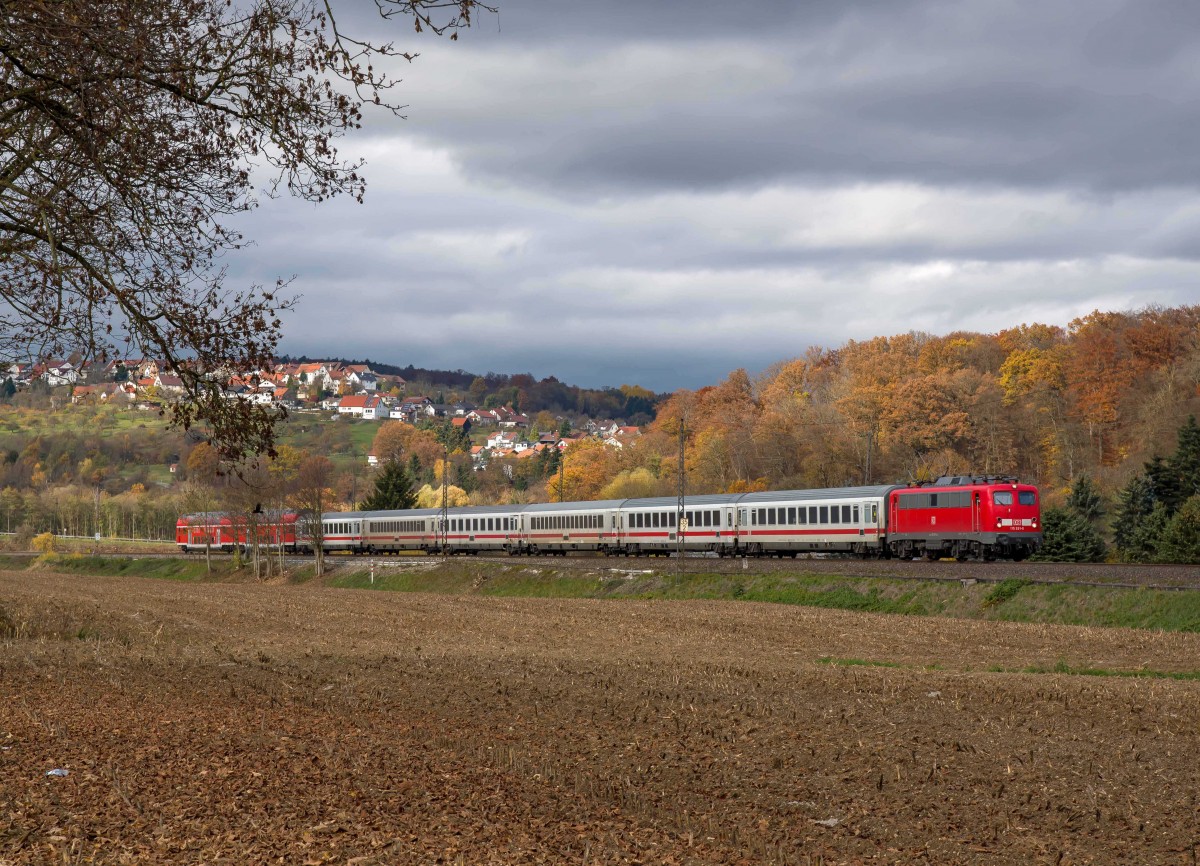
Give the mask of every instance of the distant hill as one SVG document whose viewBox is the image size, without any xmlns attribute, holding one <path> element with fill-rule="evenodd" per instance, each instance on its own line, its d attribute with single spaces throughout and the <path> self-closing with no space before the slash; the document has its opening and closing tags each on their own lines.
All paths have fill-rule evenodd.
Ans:
<svg viewBox="0 0 1200 866">
<path fill-rule="evenodd" d="M 481 375 L 460 369 L 450 371 L 421 368 L 410 365 L 403 367 L 374 360 L 283 355 L 278 359 L 283 362 L 335 361 L 344 364 L 365 364 L 380 375 L 401 377 L 414 387 L 433 389 L 441 394 L 441 402 L 469 401 L 481 405 L 511 405 L 528 414 L 546 411 L 557 414 L 577 414 L 599 419 L 608 418 L 642 426 L 654 419 L 658 403 L 666 397 L 635 385 L 624 385 L 620 388 L 588 389 L 566 384 L 551 376 L 539 380 L 527 373 L 515 374 L 488 373 Z M 436 400 L 438 393 L 427 394 Z"/>
</svg>

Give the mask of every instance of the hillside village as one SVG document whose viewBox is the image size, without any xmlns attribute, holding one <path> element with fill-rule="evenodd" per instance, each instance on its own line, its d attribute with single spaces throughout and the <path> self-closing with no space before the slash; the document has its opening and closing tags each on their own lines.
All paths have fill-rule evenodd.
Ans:
<svg viewBox="0 0 1200 866">
<path fill-rule="evenodd" d="M 392 421 L 421 426 L 448 424 L 466 449 L 468 442 L 474 468 L 483 469 L 496 457 L 532 458 L 551 448 L 561 451 L 582 440 L 594 439 L 619 450 L 640 434 L 640 427 L 608 418 L 554 416 L 550 425 L 542 413 L 536 426 L 528 415 L 510 405 L 482 406 L 466 401 L 438 402 L 435 397 L 407 393 L 409 384 L 403 377 L 378 373 L 365 364 L 345 364 L 335 361 L 281 362 L 272 369 L 230 376 L 223 390 L 228 398 L 277 405 L 291 413 L 322 413 L 330 417 L 379 422 Z M 162 404 L 184 397 L 183 381 L 158 361 L 147 359 L 118 359 L 92 365 L 50 359 L 35 363 L 8 364 L 3 385 L 6 394 L 42 389 L 69 389 L 71 404 L 102 404 L 157 412 Z M 366 458 L 368 465 L 377 465 L 377 456 L 371 452 Z"/>
</svg>

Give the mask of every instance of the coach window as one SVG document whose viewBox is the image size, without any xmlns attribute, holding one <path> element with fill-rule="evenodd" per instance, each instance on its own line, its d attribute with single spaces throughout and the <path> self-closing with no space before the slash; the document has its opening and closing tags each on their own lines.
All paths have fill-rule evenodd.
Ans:
<svg viewBox="0 0 1200 866">
<path fill-rule="evenodd" d="M 800 507 L 798 510 L 798 525 L 806 525 L 807 521 L 807 509 L 804 507 Z"/>
<path fill-rule="evenodd" d="M 829 523 L 829 510 L 828 506 L 819 506 L 819 523 L 823 525 Z"/>
<path fill-rule="evenodd" d="M 835 505 L 831 507 L 830 523 L 837 524 L 841 522 L 840 518 L 839 507 Z"/>
<path fill-rule="evenodd" d="M 842 511 L 842 523 L 851 523 L 851 506 L 847 505 L 843 505 L 841 509 Z"/>
<path fill-rule="evenodd" d="M 853 508 L 853 518 L 852 522 L 856 525 L 860 522 L 860 513 L 859 506 L 855 505 Z"/>
<path fill-rule="evenodd" d="M 1013 503 L 1013 496 L 1011 491 L 993 491 L 993 500 L 994 504 L 999 505 L 1011 506 Z"/>
</svg>

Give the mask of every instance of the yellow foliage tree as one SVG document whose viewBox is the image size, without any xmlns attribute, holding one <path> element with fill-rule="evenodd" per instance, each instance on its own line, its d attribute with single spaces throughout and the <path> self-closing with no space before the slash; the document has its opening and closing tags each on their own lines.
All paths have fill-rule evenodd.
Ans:
<svg viewBox="0 0 1200 866">
<path fill-rule="evenodd" d="M 442 504 L 442 487 L 425 484 L 417 492 L 417 508 L 440 508 Z M 461 488 L 454 485 L 446 485 L 446 500 L 448 507 L 461 507 L 470 504 L 470 496 Z"/>
<path fill-rule="evenodd" d="M 599 499 L 621 499 L 653 497 L 660 494 L 661 483 L 649 469 L 642 467 L 629 470 L 623 470 L 600 491 Z"/>
<path fill-rule="evenodd" d="M 547 480 L 548 493 L 554 501 L 580 501 L 600 498 L 600 492 L 618 472 L 619 453 L 598 440 L 590 439 L 573 444 L 563 452 L 564 467 L 561 474 L 556 474 Z"/>
</svg>

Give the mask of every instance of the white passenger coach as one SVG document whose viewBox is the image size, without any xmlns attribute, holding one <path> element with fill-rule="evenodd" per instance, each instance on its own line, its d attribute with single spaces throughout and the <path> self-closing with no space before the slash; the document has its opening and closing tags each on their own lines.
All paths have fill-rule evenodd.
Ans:
<svg viewBox="0 0 1200 866">
<path fill-rule="evenodd" d="M 795 556 L 802 552 L 823 551 L 878 555 L 885 541 L 886 499 L 893 486 L 686 496 L 682 515 L 676 497 L 449 508 L 443 526 L 441 509 L 367 512 L 335 512 L 322 515 L 325 551 L 347 551 L 358 554 L 382 554 L 416 550 L 433 553 L 444 548 L 453 553 L 505 552 L 512 555 L 589 551 L 630 556 L 665 554 L 678 550 L 714 552 L 719 555 L 758 555 Z"/>
</svg>

